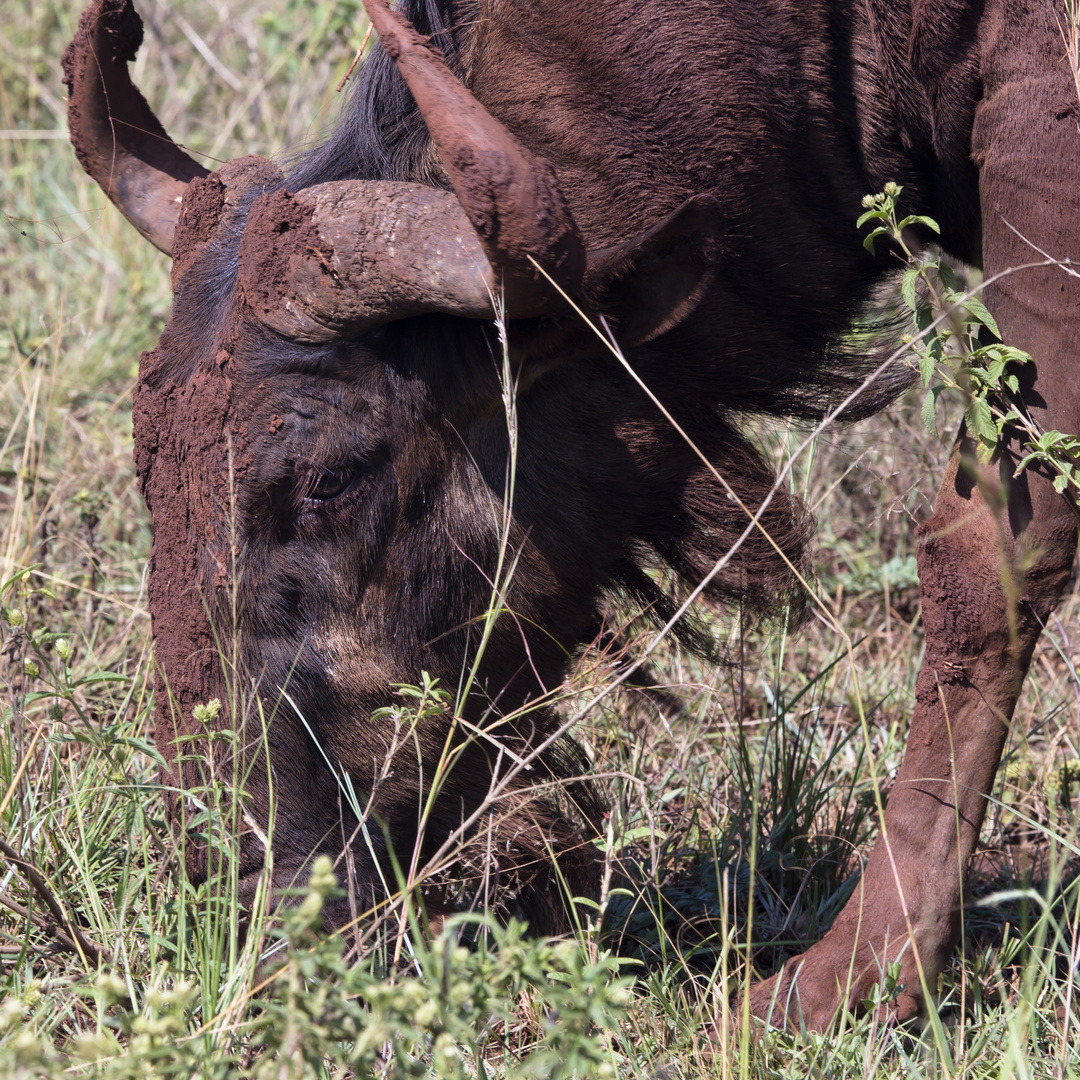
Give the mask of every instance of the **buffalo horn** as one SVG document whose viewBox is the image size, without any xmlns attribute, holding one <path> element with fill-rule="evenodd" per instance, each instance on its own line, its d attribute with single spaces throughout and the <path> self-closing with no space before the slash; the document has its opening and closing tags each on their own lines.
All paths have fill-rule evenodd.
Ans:
<svg viewBox="0 0 1080 1080">
<path fill-rule="evenodd" d="M 239 280 L 248 305 L 263 323 L 286 339 L 312 344 L 363 333 L 391 321 L 434 311 L 487 320 L 494 316 L 492 297 L 499 288 L 484 250 L 453 193 L 413 183 L 372 181 L 338 181 L 312 186 L 293 195 L 281 189 L 259 197 L 253 203 L 239 247 Z"/>
<path fill-rule="evenodd" d="M 528 260 L 531 255 L 566 291 L 577 292 L 587 264 L 583 241 L 549 164 L 535 157 L 478 101 L 445 64 L 441 56 L 403 16 L 390 10 L 385 0 L 364 0 L 365 7 L 383 45 L 412 92 L 461 206 L 480 239 L 484 251 L 503 288 L 509 315 L 534 315 L 540 307 L 550 309 L 556 299 Z"/>
<path fill-rule="evenodd" d="M 433 311 L 486 320 L 495 314 L 494 296 L 501 295 L 510 318 L 538 317 L 558 309 L 559 297 L 530 261 L 530 255 L 566 292 L 579 293 L 587 262 L 583 241 L 549 164 L 535 157 L 481 105 L 412 26 L 380 0 L 364 0 L 371 21 L 414 96 L 454 189 L 452 193 L 417 184 L 385 181 L 336 181 L 291 193 L 281 190 L 262 195 L 253 202 L 239 249 L 239 279 L 247 304 L 262 322 L 282 337 L 304 343 L 326 342 L 342 335 L 357 335 L 391 321 Z"/>
<path fill-rule="evenodd" d="M 68 119 L 71 140 L 81 165 L 134 227 L 158 249 L 170 255 L 182 197 L 190 181 L 209 173 L 170 139 L 129 76 L 127 64 L 134 59 L 143 37 L 143 25 L 130 0 L 95 0 L 82 14 L 76 35 L 63 56 L 64 80 L 69 90 Z"/>
</svg>

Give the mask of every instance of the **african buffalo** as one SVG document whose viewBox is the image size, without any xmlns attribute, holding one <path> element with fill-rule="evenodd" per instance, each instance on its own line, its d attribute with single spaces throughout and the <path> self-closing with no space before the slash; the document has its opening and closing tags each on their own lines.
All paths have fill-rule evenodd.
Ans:
<svg viewBox="0 0 1080 1080">
<path fill-rule="evenodd" d="M 781 489 L 731 417 L 747 412 L 815 419 L 856 390 L 881 357 L 855 355 L 842 333 L 896 259 L 863 250 L 852 227 L 864 194 L 902 183 L 906 208 L 940 221 L 944 249 L 990 274 L 1032 260 L 1027 242 L 1061 255 L 1080 255 L 1078 103 L 1052 0 L 405 0 L 404 16 L 365 0 L 383 47 L 364 67 L 346 117 L 326 142 L 287 167 L 245 157 L 209 173 L 170 141 L 127 74 L 142 34 L 130 0 L 93 0 L 65 57 L 72 140 L 81 163 L 141 233 L 173 258 L 174 311 L 155 351 L 143 356 L 134 409 L 135 458 L 155 532 L 149 590 L 158 665 L 158 743 L 182 788 L 195 789 L 202 775 L 189 741 L 214 726 L 237 737 L 213 741 L 218 760 L 247 770 L 237 858 L 248 899 L 266 862 L 272 786 L 274 882 L 291 884 L 317 852 L 346 853 L 361 909 L 383 898 L 391 845 L 407 876 L 459 829 L 488 838 L 467 873 L 499 877 L 509 906 L 546 931 L 566 925 L 557 893 L 588 894 L 595 873 L 587 842 L 595 805 L 549 702 L 579 647 L 597 632 L 605 594 L 627 595 L 664 621 L 673 607 L 647 570 L 661 565 L 693 587 L 746 534 L 706 594 L 771 612 L 797 600 L 809 529 L 799 504 Z M 926 647 L 906 756 L 861 885 L 824 939 L 751 992 L 754 1011 L 825 1026 L 842 1000 L 859 1001 L 886 961 L 901 957 L 899 1015 L 915 1013 L 957 939 L 962 881 L 1034 642 L 1069 577 L 1078 533 L 1074 508 L 1038 469 L 1012 479 L 1020 437 L 1008 431 L 995 461 L 982 469 L 962 432 L 918 547 Z M 985 291 L 1006 341 L 1031 352 L 1022 405 L 1042 429 L 1080 430 L 1068 358 L 1080 345 L 1080 284 L 1053 266 L 1000 278 Z M 435 702 L 414 732 L 394 726 L 394 684 L 418 682 L 422 670 L 463 695 L 456 712 Z M 616 337 L 629 364 L 709 460 L 709 469 L 569 304 Z M 895 368 L 853 397 L 848 416 L 882 408 L 907 378 Z M 505 310 L 516 406 L 506 404 L 495 315 Z M 426 896 L 433 918 L 451 909 L 449 884 Z M 350 784 L 368 813 L 364 832 L 339 789 Z M 226 704 L 218 717 L 192 710 L 216 697 Z M 205 872 L 206 853 L 192 844 L 193 872 Z"/>
</svg>

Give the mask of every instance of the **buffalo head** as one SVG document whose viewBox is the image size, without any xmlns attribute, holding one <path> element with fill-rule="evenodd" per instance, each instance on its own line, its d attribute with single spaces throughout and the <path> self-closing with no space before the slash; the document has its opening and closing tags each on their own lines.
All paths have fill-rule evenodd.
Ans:
<svg viewBox="0 0 1080 1080">
<path fill-rule="evenodd" d="M 581 769 L 579 752 L 558 731 L 552 706 L 576 649 L 599 631 L 599 598 L 610 589 L 667 618 L 671 603 L 646 569 L 661 562 L 695 583 L 747 525 L 743 510 L 625 373 L 580 314 L 608 319 L 633 364 L 664 338 L 673 377 L 695 344 L 683 334 L 713 280 L 717 240 L 711 200 L 694 198 L 614 245 L 589 249 L 552 170 L 476 100 L 429 43 L 381 0 L 367 2 L 372 21 L 423 114 L 445 187 L 376 179 L 339 180 L 292 191 L 278 166 L 257 157 L 238 159 L 209 174 L 169 139 L 127 75 L 142 29 L 129 0 L 94 0 L 65 59 L 72 139 L 84 167 L 143 236 L 173 257 L 174 312 L 156 349 L 142 358 L 134 415 L 136 462 L 155 530 L 149 592 L 159 668 L 157 738 L 178 793 L 172 811 L 180 817 L 210 768 L 240 776 L 235 819 L 243 894 L 250 898 L 271 846 L 276 885 L 292 883 L 316 853 L 345 854 L 362 908 L 378 901 L 392 881 L 388 845 L 407 874 L 456 834 L 489 836 L 481 877 L 498 878 L 537 927 L 561 925 L 550 895 L 561 875 L 572 894 L 590 890 L 591 860 L 576 820 L 596 813 L 587 787 L 561 783 Z M 692 408 L 678 419 L 746 500 L 769 491 L 772 477 L 751 448 L 714 411 Z M 713 595 L 776 600 L 792 583 L 771 545 L 755 533 L 712 584 Z M 453 696 L 431 702 L 414 729 L 394 718 L 395 684 L 416 684 L 425 671 Z M 802 517 L 781 492 L 764 513 L 767 530 L 796 564 L 806 538 Z M 191 844 L 192 869 L 205 873 L 205 849 Z"/>
</svg>

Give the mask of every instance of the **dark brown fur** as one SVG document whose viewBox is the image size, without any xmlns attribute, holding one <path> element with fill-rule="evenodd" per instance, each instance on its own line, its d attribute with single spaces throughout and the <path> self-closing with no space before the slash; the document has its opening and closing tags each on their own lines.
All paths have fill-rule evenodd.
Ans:
<svg viewBox="0 0 1080 1080">
<path fill-rule="evenodd" d="M 488 325 L 437 315 L 401 320 L 363 337 L 317 346 L 292 345 L 262 328 L 237 286 L 237 250 L 250 202 L 264 192 L 359 177 L 449 185 L 423 124 L 389 57 L 375 55 L 337 132 L 277 182 L 265 168 L 235 169 L 232 195 L 192 185 L 178 227 L 175 311 L 157 349 L 143 358 L 135 415 L 136 459 L 156 531 L 149 589 L 159 660 L 160 749 L 172 761 L 197 701 L 232 701 L 222 718 L 241 734 L 253 825 L 243 841 L 247 896 L 260 867 L 269 796 L 254 704 L 237 716 L 241 692 L 256 686 L 266 714 L 277 819 L 273 838 L 277 883 L 287 884 L 319 850 L 338 854 L 355 829 L 326 760 L 373 799 L 374 849 L 353 838 L 354 885 L 366 902 L 380 897 L 386 838 L 404 863 L 429 853 L 481 804 L 492 770 L 545 741 L 558 725 L 550 708 L 522 709 L 559 687 L 575 652 L 596 630 L 604 592 L 626 593 L 666 617 L 671 604 L 644 571 L 663 565 L 692 587 L 743 532 L 747 518 L 602 346 L 572 316 L 515 322 L 509 331 L 514 370 L 520 375 L 516 490 L 509 544 L 514 576 L 463 716 L 497 734 L 468 740 L 445 713 L 394 750 L 390 774 L 379 778 L 395 732 L 371 712 L 395 702 L 391 687 L 429 672 L 452 689 L 476 647 L 496 565 L 509 448 L 495 335 Z M 1075 123 L 1058 107 L 1072 95 L 1049 0 L 860 0 L 529 0 L 413 0 L 404 6 L 479 99 L 531 152 L 550 163 L 589 252 L 610 249 L 586 278 L 582 303 L 609 319 L 633 366 L 752 509 L 773 486 L 767 465 L 737 430 L 740 411 L 815 418 L 858 386 L 880 358 L 852 356 L 838 337 L 894 261 L 862 251 L 853 226 L 862 196 L 892 180 L 904 185 L 904 209 L 938 219 L 948 251 L 991 272 L 1031 259 L 1001 216 L 1060 254 L 1080 254 L 1074 195 L 1080 157 Z M 920 541 L 928 645 L 909 751 L 863 886 L 824 941 L 752 993 L 755 1012 L 827 1024 L 840 1001 L 860 999 L 883 957 L 903 951 L 901 1013 L 913 1011 L 950 950 L 961 896 L 957 866 L 972 850 L 1007 722 L 1036 637 L 1064 582 L 1076 542 L 1073 512 L 1040 475 L 1006 484 L 1004 513 L 988 503 L 956 459 Z M 537 929 L 563 928 L 554 855 L 572 894 L 592 887 L 586 828 L 598 811 L 587 787 L 531 796 L 534 781 L 562 782 L 581 767 L 572 745 L 557 741 L 472 833 L 491 836 L 490 863 Z M 1080 429 L 1065 359 L 1076 352 L 1077 289 L 1073 280 L 1053 271 L 1007 280 L 991 291 L 1006 339 L 1035 353 L 1039 371 L 1024 400 L 1046 426 Z M 774 612 L 800 597 L 791 570 L 756 532 L 709 589 L 710 597 Z M 809 531 L 800 506 L 780 490 L 762 520 L 792 565 L 803 568 Z M 418 807 L 445 744 L 461 750 L 418 843 Z M 856 398 L 850 416 L 879 409 L 906 380 L 893 371 Z M 327 475 L 355 477 L 337 499 L 311 498 Z M 1000 558 L 1015 569 L 1015 596 L 1002 588 Z M 221 641 L 236 644 L 234 667 L 219 658 Z M 854 953 L 854 986 L 838 993 Z"/>
</svg>

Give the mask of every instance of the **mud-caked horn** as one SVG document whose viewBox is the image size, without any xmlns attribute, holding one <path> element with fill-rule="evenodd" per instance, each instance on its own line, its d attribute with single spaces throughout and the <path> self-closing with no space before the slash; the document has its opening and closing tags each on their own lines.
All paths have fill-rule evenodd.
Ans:
<svg viewBox="0 0 1080 1080">
<path fill-rule="evenodd" d="M 239 252 L 241 286 L 256 315 L 276 332 L 296 341 L 315 342 L 370 329 L 387 322 L 428 311 L 490 319 L 495 313 L 494 297 L 501 297 L 510 318 L 536 317 L 560 309 L 558 294 L 532 260 L 568 293 L 578 294 L 586 267 L 584 243 L 550 166 L 527 149 L 485 109 L 448 68 L 440 53 L 405 20 L 380 0 L 364 0 L 383 46 L 410 86 L 453 188 L 453 193 L 402 182 L 337 181 L 289 194 L 280 190 L 254 201 Z"/>
<path fill-rule="evenodd" d="M 392 321 L 435 311 L 482 320 L 494 317 L 493 298 L 502 288 L 481 243 L 453 193 L 404 182 L 342 181 L 320 184 L 293 194 L 279 189 L 254 201 L 239 248 L 239 280 L 248 306 L 262 323 L 289 340 L 312 344 L 360 334 Z M 519 301 L 514 314 L 542 314 L 550 300 L 538 294 L 528 306 Z"/>
<path fill-rule="evenodd" d="M 439 52 L 428 43 L 403 16 L 390 10 L 385 0 L 364 0 L 365 7 L 387 53 L 394 61 L 416 101 L 461 206 L 478 235 L 490 262 L 506 279 L 508 302 L 519 287 L 527 294 L 537 275 L 529 259 L 530 255 L 563 286 L 576 290 L 587 267 L 583 241 L 549 164 L 533 155 L 515 136 L 484 107 L 448 68 Z"/>
<path fill-rule="evenodd" d="M 64 80 L 68 88 L 68 121 L 71 140 L 81 165 L 134 227 L 158 249 L 170 255 L 183 193 L 192 179 L 208 175 L 208 170 L 188 156 L 167 134 L 128 75 L 128 63 L 134 59 L 143 37 L 143 25 L 130 0 L 95 0 L 82 14 L 77 33 L 62 57 Z"/>
</svg>

